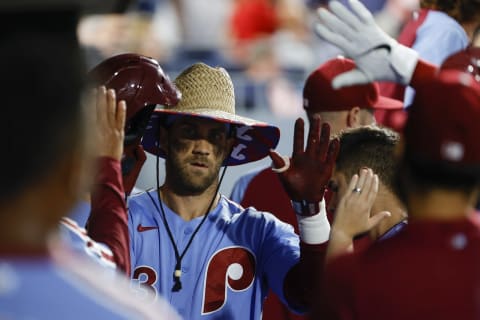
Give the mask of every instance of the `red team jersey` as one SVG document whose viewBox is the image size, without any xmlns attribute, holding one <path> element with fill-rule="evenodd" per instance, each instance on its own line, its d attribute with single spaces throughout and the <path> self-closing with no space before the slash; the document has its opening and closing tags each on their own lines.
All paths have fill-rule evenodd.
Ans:
<svg viewBox="0 0 480 320">
<path fill-rule="evenodd" d="M 329 265 L 326 272 L 323 310 L 314 316 L 319 319 L 394 320 L 399 319 L 463 319 L 479 319 L 480 315 L 478 288 L 480 284 L 480 277 L 478 273 L 480 266 L 480 224 L 477 215 L 467 219 L 463 219 L 453 222 L 413 221 L 397 236 L 379 243 L 364 252 L 340 257 Z"/>
</svg>

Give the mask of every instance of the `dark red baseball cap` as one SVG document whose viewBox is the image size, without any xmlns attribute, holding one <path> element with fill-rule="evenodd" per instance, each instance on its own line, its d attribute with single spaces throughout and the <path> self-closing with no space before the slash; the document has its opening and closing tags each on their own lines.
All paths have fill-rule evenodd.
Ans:
<svg viewBox="0 0 480 320">
<path fill-rule="evenodd" d="M 363 85 L 358 85 L 335 89 L 332 86 L 332 81 L 337 75 L 351 70 L 355 68 L 355 64 L 352 60 L 342 57 L 337 57 L 326 62 L 309 75 L 306 81 L 303 92 L 303 104 L 305 111 L 310 112 L 338 111 L 349 110 L 356 106 L 361 108 L 394 110 L 403 108 L 403 104 L 401 101 L 381 96 L 379 93 L 379 88 L 377 83 L 371 83 Z"/>
<path fill-rule="evenodd" d="M 480 163 L 480 146 L 478 148 L 480 115 L 480 85 L 471 74 L 455 70 L 445 70 L 440 72 L 436 78 L 423 84 L 417 88 L 414 100 L 410 108 L 408 117 L 404 132 L 407 151 L 407 157 L 434 163 L 439 162 L 465 166 L 471 165 L 477 167 Z"/>
</svg>

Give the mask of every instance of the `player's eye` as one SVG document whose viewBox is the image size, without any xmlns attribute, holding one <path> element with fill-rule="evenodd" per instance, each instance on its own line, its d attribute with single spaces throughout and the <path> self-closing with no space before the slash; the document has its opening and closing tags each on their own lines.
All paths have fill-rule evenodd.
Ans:
<svg viewBox="0 0 480 320">
<path fill-rule="evenodd" d="M 217 144 L 225 140 L 227 135 L 226 131 L 223 129 L 215 129 L 217 130 L 212 130 L 209 134 L 209 141 L 214 144 Z"/>
<path fill-rule="evenodd" d="M 180 137 L 186 139 L 194 139 L 196 138 L 198 134 L 196 129 L 193 126 L 186 124 L 181 126 L 179 131 L 180 133 Z"/>
</svg>

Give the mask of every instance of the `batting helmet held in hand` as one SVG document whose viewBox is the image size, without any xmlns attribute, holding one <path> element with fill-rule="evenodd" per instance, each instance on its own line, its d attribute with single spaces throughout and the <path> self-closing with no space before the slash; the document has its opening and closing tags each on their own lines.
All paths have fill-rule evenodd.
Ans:
<svg viewBox="0 0 480 320">
<path fill-rule="evenodd" d="M 125 128 L 124 149 L 124 153 L 122 163 L 122 171 L 124 176 L 128 175 L 134 167 L 137 160 L 135 156 L 135 150 L 139 145 L 144 133 L 145 129 L 154 110 L 157 105 L 169 107 L 173 107 L 180 101 L 181 93 L 170 80 L 164 72 L 156 60 L 152 58 L 132 53 L 127 53 L 114 56 L 103 61 L 91 70 L 89 74 L 90 85 L 97 86 L 105 85 L 107 89 L 114 89 L 116 93 L 117 101 L 125 100 L 127 109 Z"/>
<path fill-rule="evenodd" d="M 125 130 L 125 146 L 133 144 L 138 145 L 142 136 L 149 119 L 156 105 L 160 105 L 172 107 L 179 102 L 181 95 L 174 85 L 163 71 L 157 61 L 151 58 L 137 54 L 129 53 L 114 56 L 105 60 L 92 69 L 89 74 L 90 82 L 95 86 L 105 85 L 107 89 L 115 89 L 117 100 L 125 100 L 127 107 Z"/>
</svg>

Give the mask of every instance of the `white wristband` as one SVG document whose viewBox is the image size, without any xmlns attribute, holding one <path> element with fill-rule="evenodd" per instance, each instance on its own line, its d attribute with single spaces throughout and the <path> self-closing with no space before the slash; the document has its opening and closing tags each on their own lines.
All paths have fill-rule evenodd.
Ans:
<svg viewBox="0 0 480 320">
<path fill-rule="evenodd" d="M 325 200 L 323 199 L 320 203 L 320 210 L 318 214 L 311 216 L 303 216 L 296 214 L 297 218 L 300 236 L 300 238 L 304 243 L 311 244 L 320 244 L 328 241 L 330 233 L 330 225 L 326 215 Z"/>
</svg>

